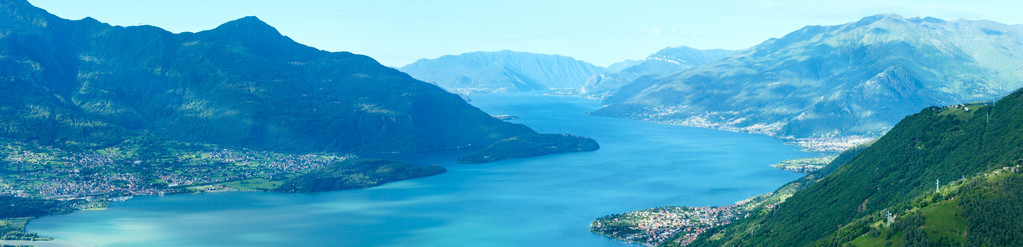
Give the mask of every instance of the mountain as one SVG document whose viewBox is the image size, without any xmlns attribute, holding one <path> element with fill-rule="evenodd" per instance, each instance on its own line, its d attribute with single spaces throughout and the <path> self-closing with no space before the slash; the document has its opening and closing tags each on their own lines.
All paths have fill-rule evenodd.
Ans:
<svg viewBox="0 0 1023 247">
<path fill-rule="evenodd" d="M 605 100 L 606 106 L 592 114 L 625 117 L 675 124 L 725 129 L 766 134 L 782 138 L 799 140 L 810 145 L 820 145 L 837 140 L 838 144 L 849 139 L 868 140 L 883 133 L 905 116 L 927 106 L 991 100 L 1023 86 L 1023 33 L 1023 26 L 1002 24 L 990 21 L 955 20 L 947 21 L 934 18 L 906 18 L 896 15 L 878 15 L 864 18 L 856 22 L 833 26 L 807 26 L 781 38 L 768 40 L 750 49 L 724 59 L 663 78 L 640 78 L 623 87 Z M 848 145 L 831 148 L 839 151 Z"/>
<path fill-rule="evenodd" d="M 635 60 L 630 59 L 618 62 L 612 64 L 607 67 L 607 72 L 610 73 L 617 73 L 621 71 L 642 63 L 644 61 L 642 60 Z"/>
<path fill-rule="evenodd" d="M 565 56 L 539 54 L 504 50 L 495 52 L 473 52 L 456 55 L 449 55 L 434 59 L 422 59 L 399 69 L 423 81 L 434 83 L 450 91 L 465 94 L 495 93 L 525 91 L 539 91 L 553 89 L 577 89 L 583 85 L 588 77 L 598 74 L 603 73 L 606 69 Z"/>
<path fill-rule="evenodd" d="M 730 225 L 710 229 L 693 242 L 693 246 L 803 246 L 812 245 L 835 246 L 850 244 L 869 246 L 892 244 L 904 246 L 962 245 L 967 246 L 1013 246 L 1023 242 L 1023 230 L 1018 224 L 1023 218 L 1020 210 L 1023 193 L 1019 188 L 1023 181 L 1019 166 L 1023 159 L 1023 100 L 1021 89 L 992 104 L 962 104 L 945 107 L 929 107 L 902 120 L 886 134 L 854 158 L 815 183 L 797 192 L 772 210 L 759 213 Z"/>
<path fill-rule="evenodd" d="M 607 96 L 622 86 L 642 76 L 652 76 L 656 77 L 667 76 L 683 70 L 713 62 L 732 55 L 739 51 L 717 49 L 707 50 L 700 50 L 684 46 L 665 48 L 640 61 L 628 60 L 609 66 L 609 72 L 588 78 L 585 85 L 580 90 L 581 94 L 602 98 Z"/>
<path fill-rule="evenodd" d="M 482 148 L 505 139 L 538 134 L 525 126 L 501 121 L 466 103 L 463 99 L 432 84 L 421 82 L 397 70 L 380 65 L 370 57 L 344 52 L 327 52 L 297 43 L 255 17 L 245 17 L 202 32 L 172 33 L 153 26 L 111 26 L 90 18 L 74 21 L 59 18 L 22 0 L 0 0 L 0 95 L 0 137 L 51 145 L 85 148 L 103 148 L 139 136 L 178 141 L 214 144 L 234 147 L 291 152 L 419 152 L 468 148 Z"/>
</svg>

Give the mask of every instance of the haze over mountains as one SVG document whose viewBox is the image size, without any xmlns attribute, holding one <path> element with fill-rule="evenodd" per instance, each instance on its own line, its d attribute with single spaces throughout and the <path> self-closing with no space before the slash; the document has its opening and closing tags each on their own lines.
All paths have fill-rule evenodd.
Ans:
<svg viewBox="0 0 1023 247">
<path fill-rule="evenodd" d="M 366 187 L 446 172 L 442 166 L 420 166 L 382 160 L 367 160 L 335 153 L 405 153 L 456 150 L 474 150 L 459 162 L 483 163 L 502 159 L 599 149 L 596 140 L 573 135 L 540 134 L 525 126 L 498 120 L 443 89 L 463 94 L 558 90 L 604 99 L 608 105 L 593 114 L 768 134 L 776 137 L 843 142 L 844 138 L 882 136 L 871 146 L 847 152 L 822 169 L 792 183 L 786 196 L 758 206 L 731 225 L 715 226 L 695 239 L 695 246 L 918 245 L 1023 246 L 1023 172 L 1023 63 L 1023 26 L 991 22 L 879 15 L 837 26 L 809 26 L 743 51 L 699 50 L 686 47 L 666 48 L 641 61 L 625 61 L 606 69 L 563 56 L 507 51 L 469 53 L 419 61 L 400 69 L 428 82 L 424 82 L 358 54 L 323 51 L 297 43 L 255 17 L 240 18 L 208 31 L 175 34 L 153 26 L 114 27 L 90 18 L 77 21 L 64 20 L 21 0 L 0 0 L 0 142 L 3 146 L 0 220 L 65 212 L 78 207 L 52 198 L 106 200 L 117 196 L 192 191 L 193 186 L 212 187 L 227 182 L 258 182 L 270 191 L 313 192 Z M 477 181 L 496 185 L 468 194 L 446 193 L 439 197 L 405 190 L 412 199 L 369 204 L 317 196 L 317 209 L 329 202 L 346 209 L 374 208 L 360 205 L 428 205 L 427 210 L 474 205 L 507 205 L 507 189 L 529 192 L 571 187 L 585 198 L 601 194 L 653 200 L 616 190 L 592 190 L 591 186 L 680 171 L 705 177 L 702 167 L 735 176 L 730 169 L 677 165 L 676 160 L 702 165 L 719 161 L 722 155 L 690 158 L 718 146 L 657 158 L 668 166 L 650 166 L 650 173 L 633 177 L 598 171 L 621 163 L 600 163 L 612 155 L 554 161 L 589 165 L 569 170 L 581 179 L 540 179 L 566 174 L 527 166 L 516 168 L 548 175 L 536 178 L 504 170 Z M 516 195 L 502 212 L 527 213 L 536 217 L 579 212 L 562 203 L 516 205 L 536 198 Z M 318 168 L 243 161 L 236 150 L 280 151 L 261 158 L 298 157 L 283 163 L 309 165 L 319 152 L 331 152 Z M 209 144 L 211 151 L 185 157 L 171 145 L 158 152 L 143 149 L 162 145 L 117 146 L 136 141 Z M 435 231 L 437 222 L 476 226 L 509 221 L 453 221 L 432 214 L 422 224 L 398 233 Z M 627 125 L 608 125 L 628 138 L 639 132 L 654 133 L 656 141 L 678 137 Z M 485 234 L 531 234 L 524 231 L 492 231 L 477 235 L 458 228 L 435 236 L 481 237 Z M 641 142 L 622 148 L 632 154 L 672 153 Z M 431 192 L 467 188 L 463 180 L 452 180 L 454 185 L 396 186 L 430 188 Z M 725 194 L 749 184 L 722 189 L 715 186 L 693 187 L 699 194 Z M 538 227 L 532 231 L 550 231 L 553 241 L 566 241 L 564 229 Z M 657 177 L 636 188 L 663 188 L 669 178 Z M 408 217 L 387 217 L 399 223 L 374 229 L 407 228 Z M 237 169 L 261 166 L 280 168 L 276 178 L 258 170 Z M 595 124 L 581 118 L 554 118 L 560 122 Z M 700 141 L 716 137 L 713 133 L 691 138 Z M 488 200 L 482 194 L 499 194 L 502 200 Z M 228 158 L 214 162 L 198 159 L 215 156 Z M 481 215 L 503 215 L 484 207 Z M 553 180 L 528 189 L 521 185 Z M 572 105 L 558 110 L 583 112 Z M 385 218 L 371 213 L 371 222 Z M 767 173 L 740 171 L 760 177 Z M 2 221 L 6 233 L 13 224 Z M 724 160 L 734 165 L 746 160 Z M 202 179 L 180 179 L 190 174 Z"/>
<path fill-rule="evenodd" d="M 755 132 L 785 138 L 806 138 L 823 139 L 854 136 L 879 136 L 905 116 L 927 106 L 976 101 L 990 101 L 1023 86 L 1023 26 L 1002 24 L 990 21 L 955 20 L 949 21 L 932 18 L 906 18 L 896 15 L 877 15 L 844 25 L 828 26 L 808 26 L 777 39 L 772 39 L 734 56 L 667 77 L 636 80 L 621 88 L 604 102 L 609 105 L 593 114 L 626 117 L 667 123 Z"/>
<path fill-rule="evenodd" d="M 46 145 L 63 145 L 89 148 L 113 145 L 133 136 L 148 136 L 173 140 L 259 149 L 299 152 L 420 152 L 486 146 L 508 138 L 537 135 L 527 127 L 498 120 L 468 104 L 458 96 L 380 64 L 368 57 L 344 52 L 327 52 L 297 43 L 255 17 L 240 18 L 208 31 L 174 34 L 153 26 L 111 26 L 90 18 L 74 21 L 59 18 L 22 0 L 2 0 L 0 6 L 0 92 L 0 137 L 37 142 Z"/>
<path fill-rule="evenodd" d="M 658 77 L 665 76 L 687 69 L 716 61 L 734 54 L 739 51 L 717 49 L 701 50 L 683 46 L 665 48 L 640 61 L 629 60 L 609 66 L 609 72 L 588 78 L 585 84 L 580 90 L 581 94 L 599 98 L 606 97 L 624 85 L 642 76 Z"/>
<path fill-rule="evenodd" d="M 404 66 L 400 70 L 411 75 L 419 80 L 434 83 L 450 91 L 463 94 L 498 93 L 504 92 L 537 91 L 556 89 L 577 89 L 583 85 L 588 77 L 607 71 L 606 69 L 565 56 L 540 54 L 504 50 L 495 52 L 473 52 L 456 55 L 449 55 L 434 59 L 422 59 L 411 64 Z"/>
<path fill-rule="evenodd" d="M 665 76 L 685 69 L 715 61 L 735 53 L 736 51 L 716 49 L 710 50 L 702 50 L 682 46 L 665 48 L 643 60 L 628 60 L 616 63 L 605 68 L 597 66 L 565 56 L 540 54 L 505 50 L 496 52 L 473 52 L 456 55 L 449 55 L 434 59 L 422 59 L 399 69 L 418 79 L 436 84 L 450 91 L 462 94 L 474 94 L 553 90 L 566 94 L 580 94 L 598 98 L 605 97 L 618 88 L 641 76 Z"/>
<path fill-rule="evenodd" d="M 636 79 L 605 100 L 609 105 L 594 114 L 630 117 L 662 122 L 765 133 L 785 138 L 828 138 L 854 135 L 883 136 L 868 147 L 851 149 L 823 168 L 764 196 L 783 195 L 780 202 L 758 205 L 748 211 L 749 217 L 700 232 L 681 228 L 673 238 L 657 246 L 717 246 L 1016 246 L 1022 244 L 1023 229 L 1016 223 L 1022 220 L 1023 194 L 1018 189 L 1023 182 L 1020 137 L 1023 96 L 1023 26 L 968 20 L 947 21 L 933 18 L 906 18 L 896 15 L 876 15 L 838 26 L 809 26 L 778 39 L 772 39 L 734 56 L 664 78 Z M 629 219 L 646 225 L 675 224 L 644 219 Z"/>
</svg>

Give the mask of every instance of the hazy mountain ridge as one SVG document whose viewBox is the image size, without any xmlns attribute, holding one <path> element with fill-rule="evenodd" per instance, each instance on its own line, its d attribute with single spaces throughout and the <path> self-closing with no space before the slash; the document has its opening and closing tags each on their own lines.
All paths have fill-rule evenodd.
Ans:
<svg viewBox="0 0 1023 247">
<path fill-rule="evenodd" d="M 932 18 L 905 18 L 895 15 L 878 15 L 864 18 L 857 22 L 833 26 L 808 26 L 778 39 L 773 39 L 728 58 L 667 77 L 636 80 L 605 100 L 608 106 L 594 113 L 599 115 L 620 116 L 674 124 L 709 127 L 767 134 L 784 138 L 828 138 L 858 136 L 878 136 L 903 117 L 927 106 L 976 101 L 989 101 L 1023 85 L 1023 46 L 1018 45 L 1023 38 L 1023 26 L 999 24 L 995 22 L 962 20 L 948 21 Z"/>
<path fill-rule="evenodd" d="M 175 34 L 152 26 L 110 26 L 90 18 L 74 21 L 59 18 L 22 0 L 3 0 L 0 15 L 0 87 L 0 136 L 34 142 L 90 148 L 114 145 L 131 136 L 145 136 L 250 148 L 300 152 L 417 152 L 467 148 L 481 148 L 504 139 L 537 133 L 527 127 L 498 120 L 468 104 L 461 98 L 436 86 L 416 80 L 406 74 L 381 65 L 371 58 L 346 52 L 326 52 L 297 43 L 255 17 L 240 18 L 208 31 Z"/>
<path fill-rule="evenodd" d="M 608 71 L 606 72 L 611 73 L 617 73 L 621 71 L 629 68 L 636 65 L 640 64 L 645 60 L 636 60 L 628 59 L 626 60 L 614 63 L 608 66 L 607 67 Z"/>
<path fill-rule="evenodd" d="M 399 69 L 422 81 L 434 83 L 450 91 L 465 94 L 493 93 L 525 91 L 539 91 L 553 89 L 577 89 L 582 86 L 586 79 L 595 74 L 603 73 L 606 69 L 565 56 L 541 54 L 505 50 L 493 52 L 473 52 L 456 55 L 448 55 L 433 59 L 421 59 Z"/>
<path fill-rule="evenodd" d="M 683 46 L 665 48 L 640 61 L 629 60 L 609 66 L 610 72 L 588 78 L 586 84 L 580 89 L 580 93 L 591 97 L 602 98 L 606 97 L 624 85 L 643 76 L 652 76 L 656 77 L 667 76 L 680 71 L 719 60 L 734 54 L 739 51 L 721 49 L 701 50 Z M 617 69 L 610 69 L 612 67 L 618 67 Z M 625 65 L 629 66 L 620 69 Z"/>
</svg>

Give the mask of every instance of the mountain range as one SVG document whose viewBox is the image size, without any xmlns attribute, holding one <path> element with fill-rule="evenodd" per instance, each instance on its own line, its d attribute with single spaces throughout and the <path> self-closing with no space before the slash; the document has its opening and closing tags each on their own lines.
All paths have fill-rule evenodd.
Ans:
<svg viewBox="0 0 1023 247">
<path fill-rule="evenodd" d="M 456 55 L 448 55 L 433 59 L 422 59 L 398 69 L 420 80 L 433 83 L 450 91 L 462 94 L 474 94 L 565 89 L 572 90 L 577 90 L 584 84 L 589 77 L 606 72 L 605 68 L 600 67 L 565 56 L 541 54 L 505 50 L 493 52 L 473 52 Z"/>
<path fill-rule="evenodd" d="M 583 95 L 598 98 L 606 97 L 621 87 L 643 76 L 648 76 L 653 78 L 667 76 L 683 70 L 713 62 L 732 55 L 739 51 L 721 49 L 701 50 L 684 46 L 665 48 L 640 61 L 628 60 L 609 66 L 609 72 L 590 77 L 579 91 Z"/>
<path fill-rule="evenodd" d="M 417 80 L 397 70 L 383 66 L 370 57 L 346 52 L 327 52 L 297 43 L 255 17 L 246 17 L 226 23 L 209 31 L 173 33 L 151 26 L 111 26 L 91 18 L 74 21 L 59 18 L 22 0 L 1 0 L 0 5 L 0 95 L 0 137 L 51 145 L 81 148 L 103 148 L 137 136 L 167 140 L 214 144 L 234 147 L 291 152 L 350 152 L 361 153 L 420 152 L 459 149 L 479 149 L 509 138 L 529 138 L 539 135 L 528 127 L 499 120 L 468 104 L 461 98 L 434 85 Z"/>
<path fill-rule="evenodd" d="M 716 128 L 759 133 L 826 146 L 835 141 L 839 147 L 823 147 L 836 152 L 853 144 L 847 140 L 866 140 L 881 135 L 904 117 L 928 106 L 992 100 L 1023 86 L 1023 26 L 1002 24 L 990 21 L 957 20 L 949 21 L 933 18 L 906 18 L 896 15 L 875 15 L 847 24 L 831 26 L 808 26 L 777 39 L 771 39 L 733 56 L 665 77 L 645 77 L 630 82 L 605 99 L 606 107 L 592 113 L 598 115 L 626 117 L 673 124 Z"/>
</svg>

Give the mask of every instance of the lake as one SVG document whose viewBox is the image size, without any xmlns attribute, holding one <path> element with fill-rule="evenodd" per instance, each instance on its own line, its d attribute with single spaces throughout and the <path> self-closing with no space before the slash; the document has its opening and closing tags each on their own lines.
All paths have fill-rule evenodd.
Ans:
<svg viewBox="0 0 1023 247">
<path fill-rule="evenodd" d="M 626 244 L 589 232 L 589 221 L 604 215 L 667 205 L 707 206 L 712 205 L 729 205 L 754 195 L 769 192 L 801 175 L 776 169 L 768 165 L 787 159 L 816 156 L 767 136 L 655 124 L 633 120 L 585 115 L 601 106 L 599 102 L 571 96 L 546 96 L 535 93 L 472 96 L 472 104 L 491 114 L 508 114 L 522 117 L 511 121 L 525 124 L 542 133 L 567 133 L 591 137 L 600 143 L 601 149 L 594 152 L 562 154 L 473 165 L 456 164 L 451 154 L 430 154 L 389 157 L 417 164 L 440 164 L 449 169 L 447 173 L 431 177 L 392 183 L 374 188 L 311 194 L 285 194 L 254 192 L 235 192 L 136 197 L 128 201 L 112 203 L 108 210 L 81 211 L 66 215 L 44 217 L 30 222 L 29 231 L 56 238 L 55 244 L 92 246 L 503 246 L 622 246 Z"/>
</svg>

